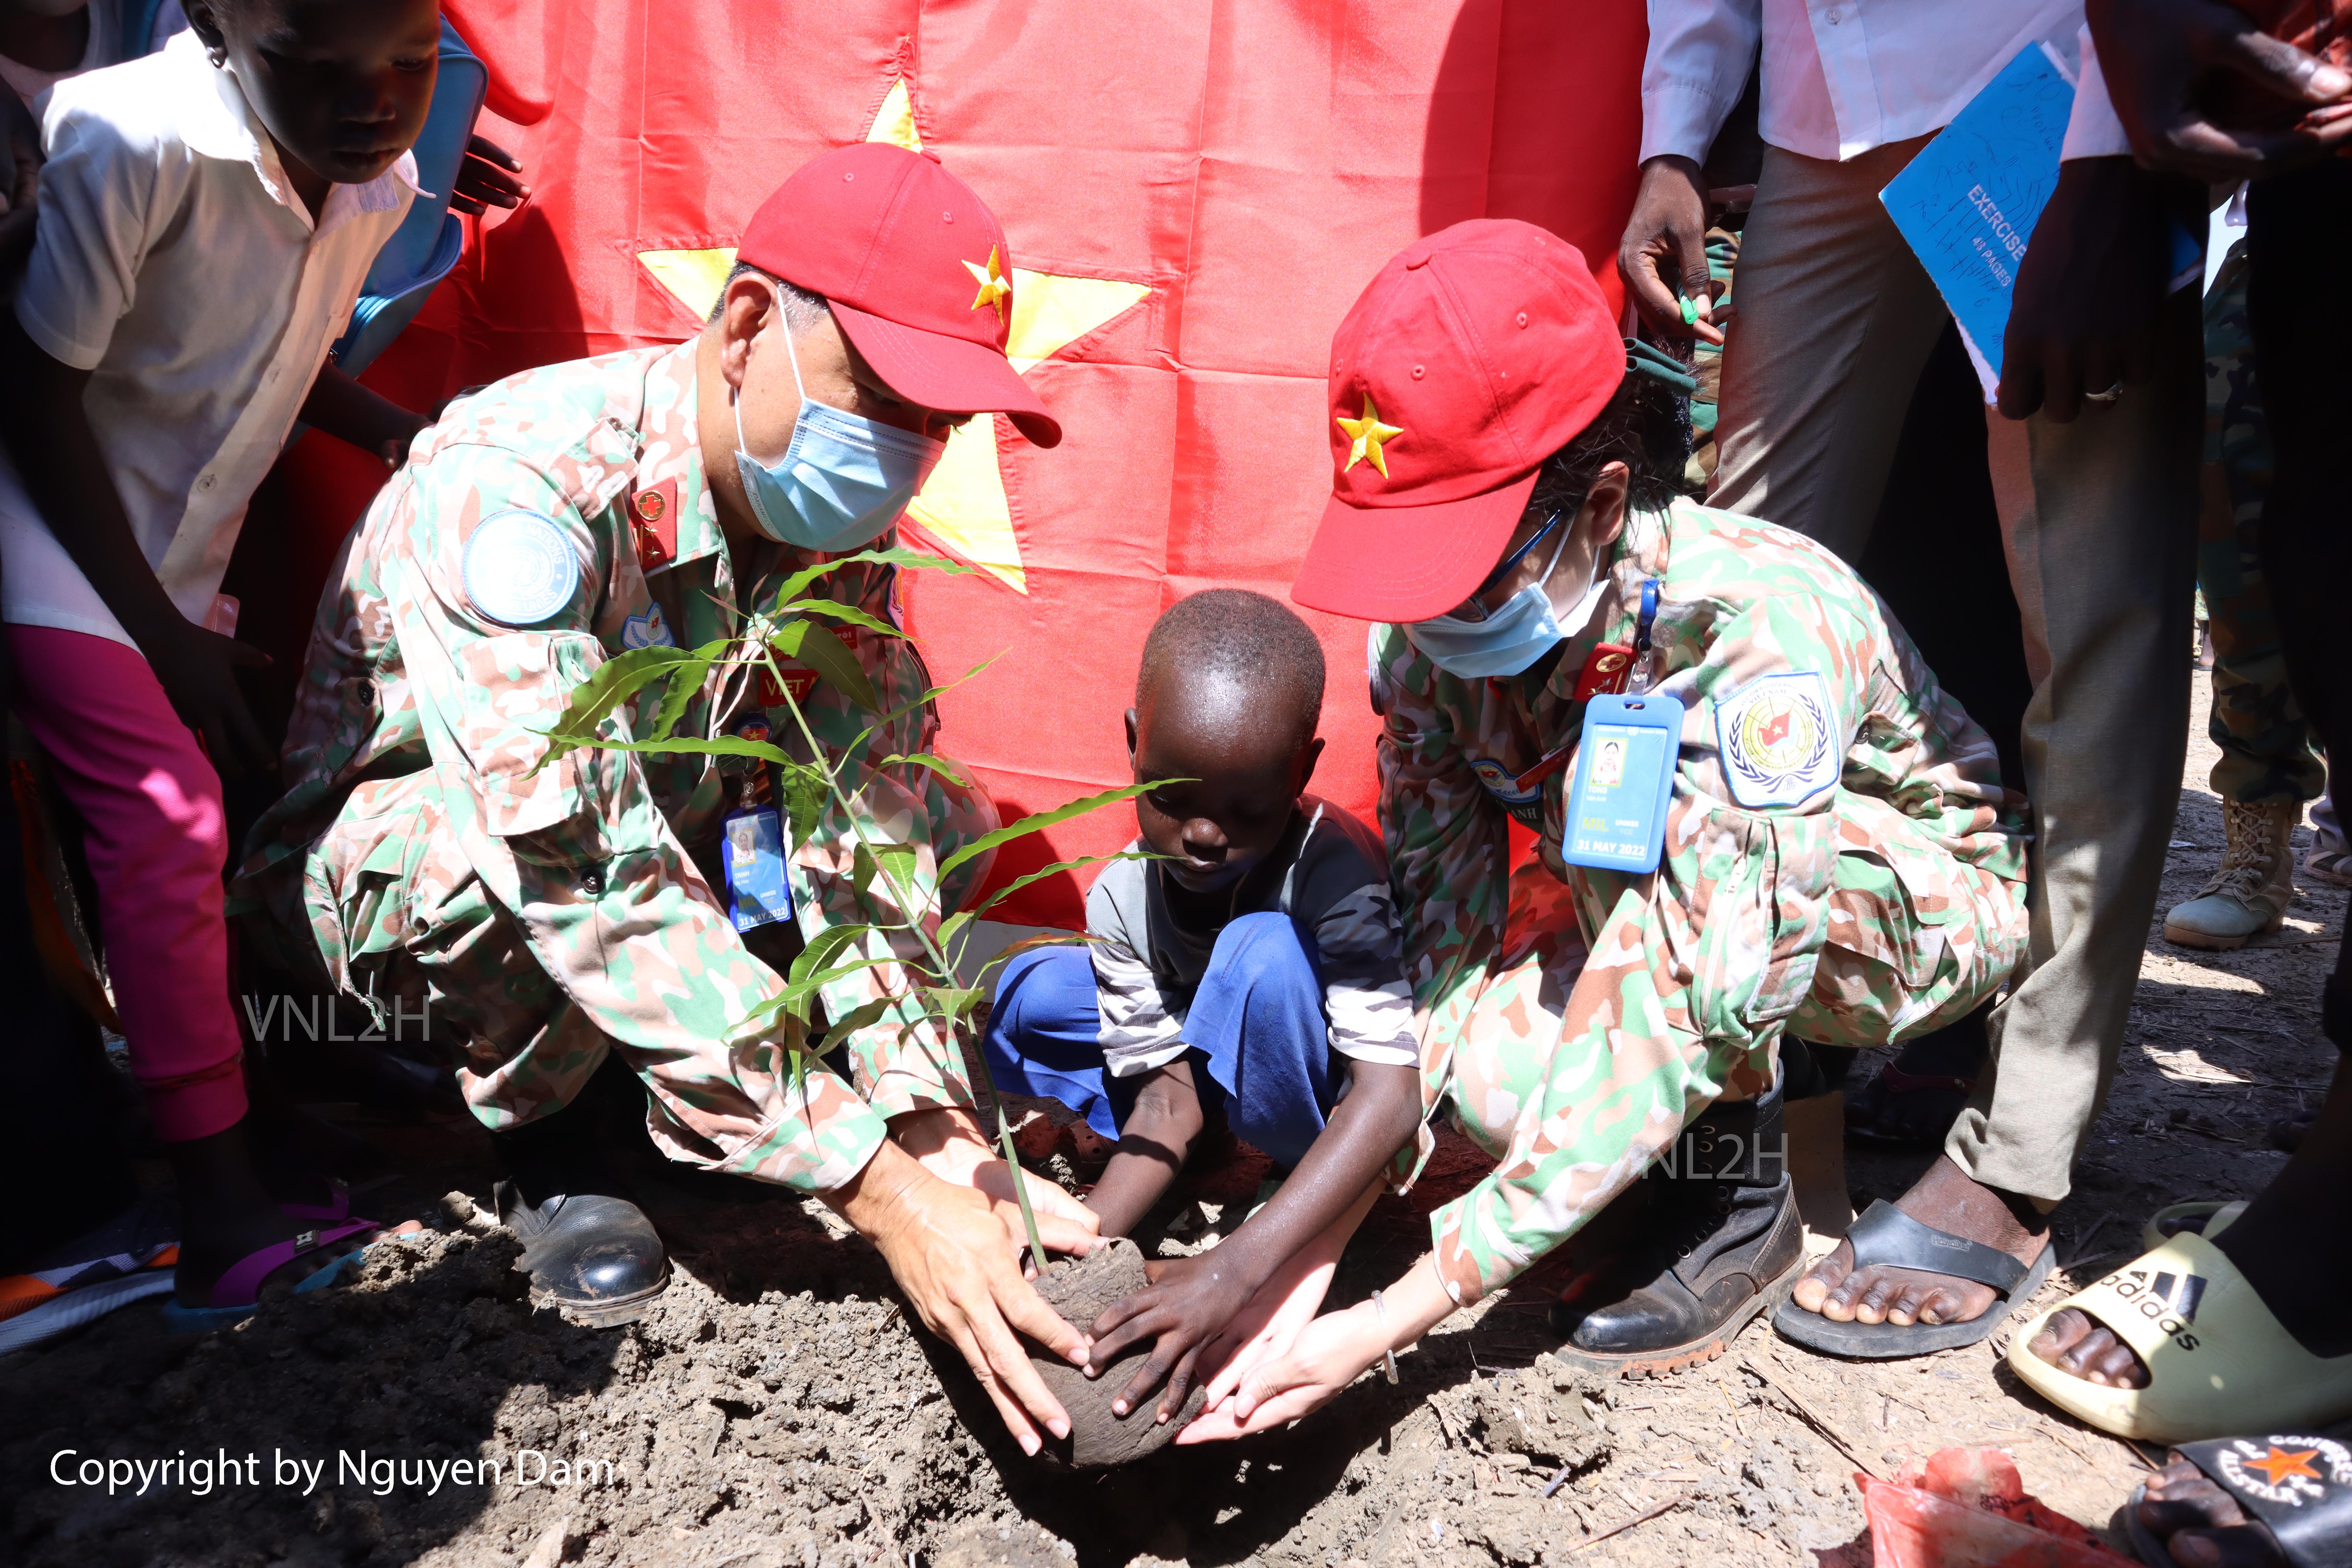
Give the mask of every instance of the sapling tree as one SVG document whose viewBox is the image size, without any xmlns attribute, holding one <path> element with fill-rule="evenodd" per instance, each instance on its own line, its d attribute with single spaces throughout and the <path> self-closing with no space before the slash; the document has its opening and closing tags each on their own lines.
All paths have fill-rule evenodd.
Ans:
<svg viewBox="0 0 2352 1568">
<path fill-rule="evenodd" d="M 1154 858 L 1134 851 L 1058 861 L 1024 875 L 975 903 L 935 921 L 927 918 L 938 891 L 956 870 L 1001 846 L 1157 787 L 1159 780 L 1105 791 L 1003 826 L 940 859 L 925 887 L 918 846 L 877 837 L 859 799 L 866 784 L 854 758 L 871 739 L 961 682 L 938 687 L 886 713 L 860 663 L 834 632 L 838 625 L 884 637 L 904 637 L 900 629 L 853 605 L 803 595 L 833 572 L 860 563 L 963 574 L 971 569 L 940 558 L 896 549 L 865 552 L 824 562 L 786 577 L 766 606 L 755 606 L 740 636 L 691 648 L 648 647 L 615 654 L 576 688 L 549 730 L 541 768 L 575 749 L 751 758 L 773 767 L 779 802 L 795 843 L 806 841 L 829 802 L 849 826 L 854 844 L 850 875 L 864 921 L 826 925 L 793 958 L 777 993 L 730 1027 L 730 1040 L 762 1037 L 786 1054 L 795 1088 L 807 1069 L 820 987 L 866 970 L 879 970 L 885 994 L 829 1025 L 825 1038 L 840 1038 L 893 1015 L 929 1018 L 950 1047 L 970 1028 L 997 966 L 1029 946 L 1084 941 L 1077 934 L 1038 937 L 1008 947 L 965 977 L 960 964 L 976 921 L 997 903 L 1042 879 L 1114 860 Z M 681 737 L 674 731 L 711 677 L 744 668 L 765 671 L 782 693 L 807 756 L 746 736 Z M 833 761 L 815 735 L 779 660 L 792 660 L 833 688 L 873 721 Z M 980 1051 L 970 1057 L 987 1100 L 1038 1269 L 1045 1261 L 1008 1118 Z M 929 752 L 889 754 L 874 766 L 928 769 L 961 786 L 966 783 L 949 762 Z M 888 955 L 874 956 L 869 936 L 879 936 Z M 649 732 L 629 733 L 651 711 Z"/>
</svg>

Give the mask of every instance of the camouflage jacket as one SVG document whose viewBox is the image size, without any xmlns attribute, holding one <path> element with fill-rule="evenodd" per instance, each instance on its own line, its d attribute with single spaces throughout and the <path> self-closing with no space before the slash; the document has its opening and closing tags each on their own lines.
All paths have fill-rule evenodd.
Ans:
<svg viewBox="0 0 2352 1568">
<path fill-rule="evenodd" d="M 1927 825 L 1930 840 L 1965 862 L 2018 884 L 2027 876 L 2020 798 L 2001 788 L 1992 743 L 1941 687 L 1875 595 L 1829 552 L 1787 530 L 1677 500 L 1665 514 L 1634 515 L 1612 552 L 1612 586 L 1592 627 L 1569 642 L 1555 663 L 1517 679 L 1465 680 L 1438 669 L 1396 626 L 1376 626 L 1370 639 L 1373 700 L 1386 721 L 1379 744 L 1380 816 L 1406 939 L 1406 972 L 1424 1016 L 1459 1016 L 1465 998 L 1486 984 L 1501 945 L 1508 893 L 1509 822 L 1536 830 L 1542 865 L 1578 892 L 1589 937 L 1607 911 L 1595 876 L 1559 858 L 1571 758 L 1587 704 L 1575 695 L 1599 645 L 1633 646 L 1643 580 L 1661 580 L 1648 687 L 1680 700 L 1685 710 L 1657 899 L 1690 991 L 1691 1026 L 1705 1037 L 1762 1037 L 1804 1000 L 1846 884 L 1860 877 L 1906 886 L 1905 868 L 1844 845 L 1859 795 Z M 1909 973 L 1933 931 L 1860 929 L 1849 914 L 1837 941 Z M 1453 1040 L 1424 1042 L 1425 1094 L 1432 1106 L 1444 1089 Z M 1895 897 L 1853 900 L 1856 909 L 1904 904 Z M 1727 757 L 1717 710 L 1735 721 Z M 1916 910 L 1923 929 L 1948 915 Z"/>
<path fill-rule="evenodd" d="M 526 926 L 537 960 L 606 1036 L 647 1049 L 720 1037 L 782 984 L 745 946 L 688 853 L 715 838 L 742 780 L 706 755 L 574 752 L 542 768 L 543 731 L 577 684 L 620 650 L 658 643 L 693 647 L 741 633 L 743 605 L 773 595 L 780 578 L 819 559 L 763 542 L 744 599 L 704 476 L 696 415 L 695 342 L 535 369 L 452 405 L 370 507 L 320 604 L 282 764 L 289 791 L 249 837 L 234 908 L 258 908 L 264 879 L 303 876 L 303 862 L 360 782 L 430 770 L 440 784 L 460 849 L 499 903 Z M 883 1118 L 929 1106 L 971 1104 L 960 1060 L 910 1001 L 850 1039 L 866 1099 L 820 1068 L 791 1093 L 773 1084 L 755 1096 L 772 1115 L 730 1151 L 722 1167 L 822 1191 L 854 1176 L 884 1136 Z M 910 641 L 841 627 L 887 711 L 910 710 L 847 752 L 873 718 L 789 663 L 784 675 L 821 745 L 850 768 L 867 831 L 918 847 L 919 897 L 935 883 L 922 780 L 874 763 L 934 749 L 927 671 Z M 519 630 L 482 612 L 467 595 L 465 545 L 483 521 L 515 509 L 551 521 L 580 562 L 583 580 L 558 613 Z M 851 826 L 831 805 L 790 868 L 802 932 L 877 917 L 850 880 Z M 688 704 L 672 733 L 705 738 L 763 723 L 780 746 L 806 755 L 790 710 L 762 674 L 719 668 Z M 814 590 L 898 624 L 896 570 L 861 563 L 824 577 Z M 832 1017 L 907 987 L 887 962 L 822 992 Z M 351 973 L 333 910 L 309 910 L 331 975 Z M 647 734 L 664 687 L 656 682 L 623 710 L 607 732 Z M 870 935 L 860 956 L 888 959 L 883 937 Z"/>
</svg>

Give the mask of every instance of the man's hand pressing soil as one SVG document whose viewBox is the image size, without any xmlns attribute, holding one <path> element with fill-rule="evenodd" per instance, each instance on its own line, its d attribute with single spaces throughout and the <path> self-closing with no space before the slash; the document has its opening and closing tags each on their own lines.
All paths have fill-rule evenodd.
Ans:
<svg viewBox="0 0 2352 1568">
<path fill-rule="evenodd" d="M 856 1179 L 825 1197 L 848 1224 L 873 1243 L 926 1327 L 957 1347 L 1026 1454 L 1039 1451 L 1039 1424 L 1058 1439 L 1070 1435 L 1068 1415 L 1039 1378 L 1013 1331 L 1029 1335 L 1053 1353 L 1081 1366 L 1088 1361 L 1088 1343 L 1081 1332 L 1052 1310 L 1022 1277 L 1005 1243 L 1004 1227 L 989 1199 L 974 1188 L 940 1181 L 896 1143 L 887 1141 Z"/>
</svg>

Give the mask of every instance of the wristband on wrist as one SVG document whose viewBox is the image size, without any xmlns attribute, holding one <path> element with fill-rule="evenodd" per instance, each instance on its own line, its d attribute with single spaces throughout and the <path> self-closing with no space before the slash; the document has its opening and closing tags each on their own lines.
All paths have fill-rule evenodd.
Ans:
<svg viewBox="0 0 2352 1568">
<path fill-rule="evenodd" d="M 1393 1348 L 1384 1344 L 1381 1358 L 1383 1372 L 1387 1383 L 1394 1386 L 1399 1381 L 1397 1366 Z M 1377 1317 L 1384 1335 L 1389 1333 L 1381 1290 L 1376 1287 L 1370 1295 Z"/>
</svg>

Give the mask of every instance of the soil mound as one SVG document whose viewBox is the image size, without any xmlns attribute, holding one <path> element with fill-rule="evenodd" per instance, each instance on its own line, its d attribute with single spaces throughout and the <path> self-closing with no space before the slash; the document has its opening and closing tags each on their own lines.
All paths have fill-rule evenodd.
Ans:
<svg viewBox="0 0 2352 1568">
<path fill-rule="evenodd" d="M 1085 1470 L 1107 1468 L 1129 1463 L 1165 1446 L 1203 1407 L 1203 1391 L 1196 1384 L 1180 1413 L 1165 1424 L 1156 1421 L 1156 1396 L 1123 1418 L 1113 1414 L 1113 1404 L 1151 1349 L 1151 1341 L 1139 1342 L 1095 1377 L 1051 1354 L 1033 1353 L 1031 1362 L 1070 1417 L 1071 1436 L 1058 1443 L 1049 1437 L 1038 1457 L 1064 1468 Z M 1060 1264 L 1036 1284 L 1040 1295 L 1066 1319 L 1083 1329 L 1112 1303 L 1148 1286 L 1144 1256 L 1132 1240 L 1118 1237 L 1083 1258 Z"/>
</svg>

